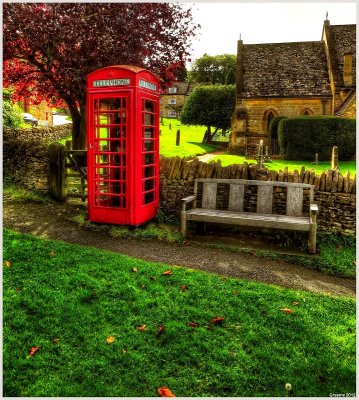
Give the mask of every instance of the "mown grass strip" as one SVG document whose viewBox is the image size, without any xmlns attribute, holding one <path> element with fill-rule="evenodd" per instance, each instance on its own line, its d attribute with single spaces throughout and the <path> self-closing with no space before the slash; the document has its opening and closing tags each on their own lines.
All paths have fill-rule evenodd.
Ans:
<svg viewBox="0 0 359 400">
<path fill-rule="evenodd" d="M 311 397 L 328 396 L 332 393 L 354 393 L 355 386 L 355 300 L 317 295 L 176 267 L 142 261 L 109 252 L 53 241 L 41 240 L 35 237 L 4 230 L 4 260 L 10 261 L 4 268 L 4 329 L 3 333 L 4 395 L 20 397 L 80 397 L 156 397 L 158 387 L 166 386 L 179 397 L 286 396 L 285 383 L 293 385 L 289 395 Z M 31 358 L 27 352 L 36 345 L 41 347 Z M 218 325 L 211 322 L 216 317 L 223 317 L 224 321 Z M 159 326 L 164 325 L 164 331 L 158 336 Z M 141 325 L 147 325 L 145 330 L 136 330 Z M 167 270 L 173 271 L 171 275 L 162 275 Z M 115 340 L 108 344 L 107 337 Z M 199 326 L 189 326 L 190 321 Z M 291 309 L 293 313 L 280 310 Z"/>
</svg>

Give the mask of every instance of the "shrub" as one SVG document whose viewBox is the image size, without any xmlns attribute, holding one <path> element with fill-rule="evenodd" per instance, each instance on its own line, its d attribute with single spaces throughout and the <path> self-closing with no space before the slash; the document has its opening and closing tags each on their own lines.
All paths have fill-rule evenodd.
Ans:
<svg viewBox="0 0 359 400">
<path fill-rule="evenodd" d="M 7 89 L 3 89 L 3 128 L 20 128 L 23 124 L 23 120 L 20 108 L 16 104 L 12 104 L 11 97 L 11 90 Z"/>
<path fill-rule="evenodd" d="M 286 160 L 314 160 L 316 152 L 320 160 L 330 160 L 333 145 L 338 147 L 338 152 L 339 160 L 345 161 L 353 159 L 355 155 L 356 147 L 355 141 L 356 137 L 356 119 L 328 116 L 304 116 L 300 117 L 283 119 L 279 121 L 278 130 L 278 137 L 281 153 Z"/>
</svg>

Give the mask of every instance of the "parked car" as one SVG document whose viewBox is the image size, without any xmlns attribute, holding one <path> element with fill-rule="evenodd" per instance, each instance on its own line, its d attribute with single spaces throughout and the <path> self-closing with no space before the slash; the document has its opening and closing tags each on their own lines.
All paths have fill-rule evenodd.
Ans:
<svg viewBox="0 0 359 400">
<path fill-rule="evenodd" d="M 38 121 L 34 116 L 29 113 L 22 113 L 22 115 L 23 119 L 26 124 L 31 124 L 32 126 L 36 126 L 38 125 Z"/>
<path fill-rule="evenodd" d="M 54 110 L 52 110 L 52 115 L 57 115 L 57 110 L 52 109 Z"/>
</svg>

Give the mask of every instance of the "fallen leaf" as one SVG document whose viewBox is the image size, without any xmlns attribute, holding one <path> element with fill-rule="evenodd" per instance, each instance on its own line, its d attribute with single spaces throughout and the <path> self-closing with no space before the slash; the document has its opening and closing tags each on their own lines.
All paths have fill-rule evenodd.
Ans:
<svg viewBox="0 0 359 400">
<path fill-rule="evenodd" d="M 233 293 L 234 295 L 238 295 L 241 293 L 237 290 L 234 290 Z"/>
<path fill-rule="evenodd" d="M 133 267 L 135 268 L 132 268 L 133 273 L 134 272 L 138 272 L 138 268 L 137 267 Z"/>
<path fill-rule="evenodd" d="M 156 281 L 158 279 L 154 276 L 150 276 L 152 277 L 150 278 L 152 281 Z"/>
<path fill-rule="evenodd" d="M 170 270 L 163 272 L 162 275 L 168 276 L 173 274 L 171 270 Z"/>
<path fill-rule="evenodd" d="M 296 301 L 293 301 L 292 304 L 294 305 L 298 305 L 300 303 Z"/>
<path fill-rule="evenodd" d="M 21 292 L 23 290 L 21 288 L 17 288 L 15 289 L 17 292 Z"/>
<path fill-rule="evenodd" d="M 53 251 L 52 251 L 48 254 L 51 256 L 55 256 L 55 252 Z"/>
<path fill-rule="evenodd" d="M 254 251 L 250 253 L 252 254 L 251 255 L 254 257 L 258 256 L 257 255 L 255 251 Z"/>
<path fill-rule="evenodd" d="M 5 261 L 4 263 L 6 267 L 11 267 L 12 264 L 11 261 Z"/>
<path fill-rule="evenodd" d="M 180 290 L 183 291 L 187 290 L 188 289 L 186 285 L 181 285 L 181 286 Z"/>
<path fill-rule="evenodd" d="M 199 324 L 194 322 L 190 322 L 189 321 L 188 326 L 193 327 L 198 327 L 199 325 Z"/>
<path fill-rule="evenodd" d="M 34 346 L 36 347 L 32 347 L 29 351 L 29 357 L 32 357 L 40 348 L 40 346 Z"/>
<path fill-rule="evenodd" d="M 54 339 L 53 342 L 55 344 L 59 344 L 59 339 Z"/>
<path fill-rule="evenodd" d="M 92 297 L 96 297 L 97 295 L 96 291 L 93 291 L 91 294 Z"/>
<path fill-rule="evenodd" d="M 356 260 L 353 260 L 353 264 L 356 265 Z"/>
<path fill-rule="evenodd" d="M 123 348 L 121 351 L 124 353 L 126 353 L 126 350 Z"/>
<path fill-rule="evenodd" d="M 224 317 L 217 317 L 213 318 L 211 322 L 216 325 L 217 325 L 221 324 L 224 320 Z"/>
<path fill-rule="evenodd" d="M 279 310 L 285 313 L 293 313 L 294 311 L 294 310 L 286 308 L 281 309 Z"/>
<path fill-rule="evenodd" d="M 158 389 L 158 393 L 160 397 L 176 397 L 170 390 L 169 388 L 165 387 L 161 387 Z"/>
<path fill-rule="evenodd" d="M 342 248 L 342 246 L 338 244 L 339 245 L 335 245 L 337 246 L 335 247 L 337 251 L 340 251 Z"/>
<path fill-rule="evenodd" d="M 157 334 L 156 332 L 156 336 L 158 336 L 164 332 L 164 326 L 161 324 L 158 329 Z"/>
<path fill-rule="evenodd" d="M 106 342 L 109 344 L 114 342 L 115 341 L 115 337 L 113 336 L 109 336 L 106 338 Z"/>
<path fill-rule="evenodd" d="M 146 329 L 146 325 L 144 324 L 142 325 L 137 327 L 136 329 L 139 331 L 144 331 Z"/>
</svg>

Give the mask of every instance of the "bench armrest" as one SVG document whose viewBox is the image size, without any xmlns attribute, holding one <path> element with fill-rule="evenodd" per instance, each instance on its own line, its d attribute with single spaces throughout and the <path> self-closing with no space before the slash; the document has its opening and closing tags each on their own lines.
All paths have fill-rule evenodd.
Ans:
<svg viewBox="0 0 359 400">
<path fill-rule="evenodd" d="M 317 203 L 311 203 L 310 206 L 310 213 L 313 214 L 317 214 L 319 210 Z"/>
<path fill-rule="evenodd" d="M 319 210 L 318 207 L 317 203 L 310 203 L 310 218 L 311 222 L 316 224 L 317 220 L 317 215 Z"/>
<path fill-rule="evenodd" d="M 182 210 L 185 211 L 186 209 L 186 204 L 190 202 L 192 202 L 196 200 L 196 195 L 191 195 L 186 197 L 182 199 L 181 200 L 182 206 Z"/>
</svg>

